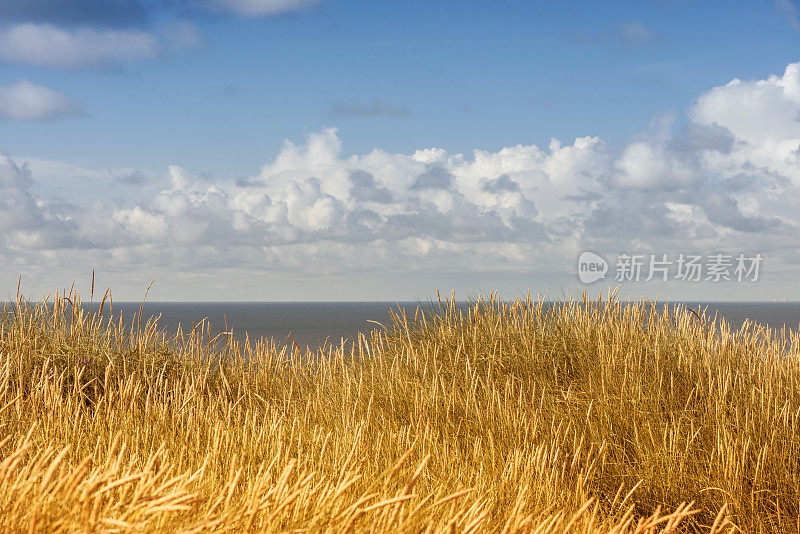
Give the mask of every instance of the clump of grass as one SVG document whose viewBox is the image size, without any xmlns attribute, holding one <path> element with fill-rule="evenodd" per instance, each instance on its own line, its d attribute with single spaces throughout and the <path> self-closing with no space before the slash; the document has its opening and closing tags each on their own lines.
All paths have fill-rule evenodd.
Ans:
<svg viewBox="0 0 800 534">
<path fill-rule="evenodd" d="M 748 323 L 735 333 L 724 323 L 679 308 L 673 311 L 644 302 L 570 300 L 551 306 L 529 298 L 506 304 L 490 297 L 462 309 L 447 299 L 410 317 L 398 310 L 391 324 L 359 338 L 349 347 L 306 353 L 268 343 L 211 342 L 204 328 L 168 338 L 155 321 L 126 325 L 83 310 L 74 291 L 47 303 L 9 302 L 0 320 L 0 531 L 83 532 L 308 531 L 603 532 L 797 532 L 800 527 L 800 363 L 797 340 Z"/>
</svg>

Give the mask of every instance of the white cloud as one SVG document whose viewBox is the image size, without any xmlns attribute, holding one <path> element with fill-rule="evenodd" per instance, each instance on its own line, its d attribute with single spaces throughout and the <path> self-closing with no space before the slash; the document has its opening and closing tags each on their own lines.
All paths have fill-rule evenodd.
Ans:
<svg viewBox="0 0 800 534">
<path fill-rule="evenodd" d="M 704 164 L 711 170 L 728 177 L 765 171 L 792 180 L 795 185 L 800 185 L 800 63 L 794 63 L 787 66 L 782 76 L 772 75 L 766 79 L 746 81 L 735 79 L 726 85 L 714 88 L 700 97 L 689 115 L 699 125 L 716 125 L 729 131 L 736 141 L 729 153 L 714 151 L 703 151 Z"/>
<path fill-rule="evenodd" d="M 60 200 L 38 193 L 33 181 L 37 172 L 50 184 L 61 168 L 84 175 L 98 191 L 105 176 L 110 192 L 117 182 L 111 174 L 31 161 L 30 168 L 6 157 L 0 159 L 0 261 L 35 262 L 44 251 L 59 249 L 59 257 L 70 257 L 70 251 L 91 249 L 106 267 L 129 271 L 267 273 L 310 278 L 320 275 L 355 276 L 354 272 L 390 277 L 418 271 L 464 273 L 464 278 L 477 279 L 484 273 L 542 273 L 568 281 L 574 278 L 574 261 L 583 249 L 601 253 L 762 252 L 795 278 L 800 264 L 793 250 L 800 249 L 800 64 L 791 64 L 782 75 L 749 81 L 736 80 L 700 95 L 684 131 L 674 134 L 670 114 L 658 116 L 649 130 L 615 151 L 597 137 L 581 137 L 567 144 L 554 138 L 546 147 L 519 145 L 461 155 L 432 146 L 403 155 L 376 149 L 364 154 L 345 155 L 336 128 L 310 134 L 304 143 L 289 143 L 253 177 L 243 181 L 213 180 L 172 165 L 162 176 L 148 175 L 138 197 L 103 199 L 62 191 Z"/>
<path fill-rule="evenodd" d="M 274 15 L 304 8 L 314 4 L 318 0 L 208 0 L 208 4 L 219 9 L 228 10 L 240 15 L 245 16 L 252 17 Z"/>
<path fill-rule="evenodd" d="M 43 86 L 32 83 L 26 80 L 22 80 L 10 85 L 0 86 L 0 116 L 8 119 L 20 121 L 39 121 L 50 120 L 69 115 L 82 114 L 82 109 L 66 96 Z"/>
<path fill-rule="evenodd" d="M 59 248 L 59 243 L 69 246 L 75 244 L 71 234 L 74 227 L 65 211 L 61 207 L 37 197 L 30 193 L 33 180 L 28 169 L 18 164 L 0 151 L 0 230 L 0 249 L 13 255 L 15 250 L 23 249 L 28 250 Z"/>
<path fill-rule="evenodd" d="M 48 24 L 22 23 L 0 30 L 0 61 L 71 69 L 101 67 L 139 59 L 149 58 L 158 54 L 161 46 L 154 37 L 146 32 L 135 30 L 99 30 L 87 28 L 64 29 Z"/>
<path fill-rule="evenodd" d="M 800 62 L 788 65 L 782 77 L 773 75 L 764 80 L 744 81 L 736 78 L 725 86 L 715 88 L 700 97 L 692 112 L 692 119 L 701 124 L 716 124 L 728 129 L 738 138 L 753 144 L 777 143 L 787 139 L 800 139 L 800 122 L 797 115 L 800 110 Z"/>
<path fill-rule="evenodd" d="M 114 219 L 121 223 L 131 230 L 135 234 L 144 236 L 145 238 L 153 240 L 163 238 L 168 230 L 168 225 L 165 220 L 165 216 L 161 214 L 156 214 L 148 212 L 137 206 L 132 209 L 122 209 L 117 211 L 114 215 Z"/>
<path fill-rule="evenodd" d="M 678 155 L 664 146 L 648 142 L 636 142 L 627 146 L 615 164 L 615 173 L 613 182 L 617 187 L 636 189 L 677 189 L 691 185 L 699 179 L 698 171 L 690 165 L 680 159 Z"/>
</svg>

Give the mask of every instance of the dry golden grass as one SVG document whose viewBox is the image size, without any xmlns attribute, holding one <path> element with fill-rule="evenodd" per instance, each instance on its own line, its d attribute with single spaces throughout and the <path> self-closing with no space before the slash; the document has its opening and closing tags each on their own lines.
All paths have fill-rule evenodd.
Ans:
<svg viewBox="0 0 800 534">
<path fill-rule="evenodd" d="M 551 307 L 530 299 L 507 304 L 489 298 L 461 311 L 450 300 L 420 311 L 413 318 L 396 313 L 393 323 L 357 341 L 354 346 L 304 355 L 270 345 L 211 342 L 203 329 L 168 339 L 153 322 L 125 327 L 81 310 L 77 295 L 69 293 L 43 304 L 9 303 L 0 321 L 0 532 L 262 531 L 632 532 L 797 532 L 800 528 L 800 363 L 796 337 L 773 339 L 768 331 L 749 325 L 738 332 L 681 308 L 673 314 L 647 303 L 572 301 Z"/>
</svg>

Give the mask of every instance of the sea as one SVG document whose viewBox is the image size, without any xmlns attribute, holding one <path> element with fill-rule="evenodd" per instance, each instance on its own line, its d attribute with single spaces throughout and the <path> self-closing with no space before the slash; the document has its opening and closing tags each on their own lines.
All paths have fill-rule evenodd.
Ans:
<svg viewBox="0 0 800 534">
<path fill-rule="evenodd" d="M 296 345 L 300 348 L 314 350 L 325 345 L 337 346 L 351 342 L 361 333 L 368 334 L 371 330 L 391 322 L 389 310 L 404 310 L 410 318 L 418 307 L 429 310 L 433 304 L 426 302 L 295 302 L 287 303 L 267 302 L 242 303 L 200 302 L 146 302 L 142 307 L 142 325 L 150 318 L 158 318 L 159 329 L 169 336 L 175 334 L 179 328 L 185 333 L 203 323 L 211 338 L 221 334 L 242 342 L 247 337 L 253 342 L 260 339 L 271 340 L 278 345 Z M 800 326 L 800 302 L 686 302 L 685 305 L 695 310 L 704 310 L 707 315 L 713 317 L 716 313 L 738 329 L 746 319 L 777 329 L 797 330 Z M 114 302 L 114 316 L 129 320 L 137 314 L 141 303 L 122 303 Z"/>
</svg>

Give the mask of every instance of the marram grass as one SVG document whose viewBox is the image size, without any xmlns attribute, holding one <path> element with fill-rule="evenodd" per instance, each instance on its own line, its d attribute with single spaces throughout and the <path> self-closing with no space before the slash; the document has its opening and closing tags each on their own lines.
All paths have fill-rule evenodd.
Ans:
<svg viewBox="0 0 800 534">
<path fill-rule="evenodd" d="M 679 307 L 674 313 L 651 304 L 579 299 L 550 307 L 530 298 L 507 304 L 491 298 L 460 309 L 450 300 L 419 310 L 414 317 L 395 313 L 393 322 L 356 341 L 353 348 L 328 348 L 311 355 L 269 345 L 209 340 L 204 329 L 169 338 L 154 323 L 126 325 L 101 321 L 98 312 L 83 313 L 75 293 L 41 304 L 10 302 L 0 320 L 0 532 L 487 532 L 798 532 L 800 528 L 800 361 L 796 336 L 779 336 L 751 324 L 734 333 L 724 324 Z"/>
</svg>

